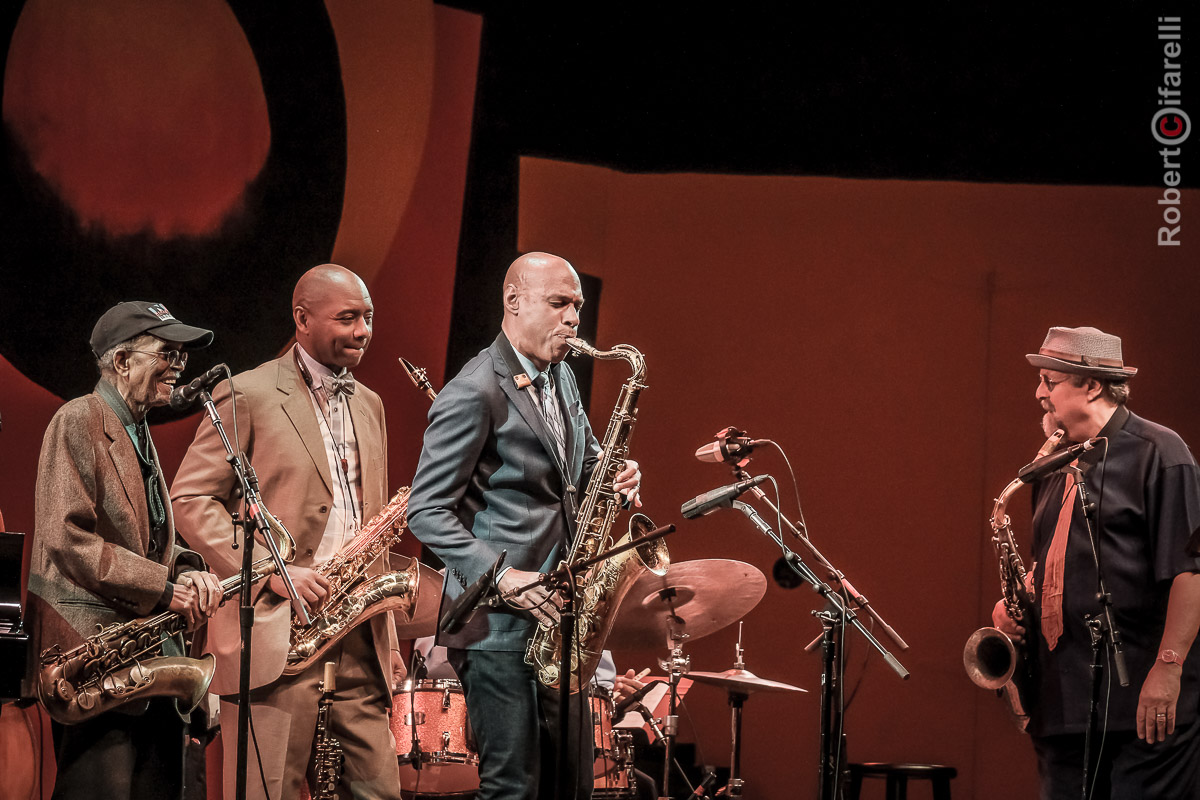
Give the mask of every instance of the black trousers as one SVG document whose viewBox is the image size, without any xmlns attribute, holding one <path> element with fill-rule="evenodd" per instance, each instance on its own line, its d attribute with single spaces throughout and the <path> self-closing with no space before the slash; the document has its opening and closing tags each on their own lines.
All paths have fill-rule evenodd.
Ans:
<svg viewBox="0 0 1200 800">
<path fill-rule="evenodd" d="M 475 800 L 552 800 L 557 796 L 555 775 L 559 740 L 559 691 L 541 686 L 537 681 L 532 667 L 524 663 L 524 653 L 447 649 L 448 660 L 462 682 L 468 711 L 480 756 L 480 787 Z M 587 695 L 581 692 L 571 696 L 569 736 L 566 746 L 569 752 L 566 800 L 589 800 L 593 781 L 593 738 Z"/>
<path fill-rule="evenodd" d="M 1200 797 L 1200 722 L 1194 722 L 1184 728 L 1178 728 L 1166 741 L 1151 745 L 1139 740 L 1133 731 L 1108 732 L 1101 752 L 1099 735 L 1094 738 L 1092 748 L 1094 791 L 1090 796 L 1096 800 L 1176 800 L 1193 800 Z M 1084 735 L 1080 734 L 1032 737 L 1038 761 L 1042 800 L 1077 800 L 1081 797 Z"/>
<path fill-rule="evenodd" d="M 183 787 L 186 725 L 177 712 L 174 700 L 157 698 L 149 701 L 148 711 L 138 715 L 109 711 L 93 719 L 74 725 L 51 724 L 57 765 L 57 774 L 53 795 L 54 800 L 180 800 Z"/>
</svg>

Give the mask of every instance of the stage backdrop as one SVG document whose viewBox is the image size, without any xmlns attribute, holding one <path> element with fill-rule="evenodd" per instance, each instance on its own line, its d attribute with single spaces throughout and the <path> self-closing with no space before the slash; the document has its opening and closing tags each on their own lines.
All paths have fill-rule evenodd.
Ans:
<svg viewBox="0 0 1200 800">
<path fill-rule="evenodd" d="M 1160 190 L 1145 189 L 695 175 L 633 175 L 573 164 L 526 158 L 521 166 L 520 249 L 555 251 L 604 281 L 596 345 L 633 344 L 645 352 L 648 372 L 630 455 L 643 463 L 645 510 L 658 524 L 681 523 L 669 542 L 673 561 L 726 557 L 752 563 L 769 575 L 767 596 L 744 620 L 746 666 L 760 676 L 805 687 L 807 695 L 754 695 L 744 705 L 743 767 L 749 795 L 776 800 L 816 796 L 821 657 L 803 649 L 821 630 L 809 612 L 820 606 L 809 589 L 783 590 L 769 578 L 779 551 L 734 510 L 682 522 L 679 503 L 732 480 L 728 468 L 696 462 L 691 453 L 727 424 L 778 442 L 791 459 L 812 540 L 910 644 L 904 653 L 875 631 L 912 674 L 903 682 L 852 633 L 848 634 L 846 730 L 851 761 L 917 761 L 956 766 L 955 796 L 1000 800 L 1037 793 L 1032 754 L 996 698 L 967 681 L 961 662 L 963 643 L 989 616 L 1000 589 L 987 526 L 993 499 L 1041 445 L 1035 371 L 1025 360 L 1052 325 L 1094 325 L 1123 337 L 1127 362 L 1139 367 L 1130 408 L 1200 443 L 1194 401 L 1200 386 L 1192 352 L 1200 330 L 1192 305 L 1200 285 L 1191 248 L 1156 248 Z M 710 763 L 729 764 L 729 709 L 721 691 L 696 685 L 688 696 L 682 728 Z M 693 669 L 719 671 L 733 666 L 735 626 L 688 645 Z M 615 361 L 596 368 L 591 415 L 601 430 L 627 372 Z M 797 515 L 787 466 L 771 449 L 761 449 L 748 469 L 778 479 L 788 515 Z M 1017 535 L 1028 554 L 1028 492 L 1012 500 Z M 621 666 L 652 665 L 661 652 L 618 653 Z"/>
<path fill-rule="evenodd" d="M 301 272 L 326 260 L 344 264 L 366 278 L 376 306 L 375 337 L 357 377 L 382 394 L 389 422 L 390 488 L 410 484 L 420 447 L 429 401 L 413 387 L 395 359 L 401 355 L 426 368 L 436 386 L 442 385 L 481 32 L 479 16 L 421 1 L 263 3 L 219 0 L 150 4 L 140 1 L 28 0 L 0 10 L 0 63 L 4 63 L 0 203 L 1 291 L 0 366 L 0 454 L 0 504 L 8 530 L 32 531 L 35 468 L 44 428 L 63 400 L 88 391 L 97 378 L 86 340 L 102 310 L 127 298 L 160 300 L 185 321 L 215 329 L 216 343 L 192 359 L 184 378 L 222 360 L 238 372 L 273 357 L 291 343 L 291 289 Z M 160 418 L 153 433 L 171 479 L 201 417 Z M 210 748 L 210 797 L 220 796 L 220 753 Z M 53 759 L 47 738 L 42 772 L 51 777 Z"/>
</svg>

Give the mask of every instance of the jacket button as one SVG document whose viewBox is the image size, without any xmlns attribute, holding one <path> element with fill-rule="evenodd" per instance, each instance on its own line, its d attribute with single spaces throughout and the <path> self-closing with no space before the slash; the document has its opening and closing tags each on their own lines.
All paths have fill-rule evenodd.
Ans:
<svg viewBox="0 0 1200 800">
<path fill-rule="evenodd" d="M 319 508 L 320 513 L 325 513 L 328 511 L 328 507 L 325 505 L 321 505 Z"/>
</svg>

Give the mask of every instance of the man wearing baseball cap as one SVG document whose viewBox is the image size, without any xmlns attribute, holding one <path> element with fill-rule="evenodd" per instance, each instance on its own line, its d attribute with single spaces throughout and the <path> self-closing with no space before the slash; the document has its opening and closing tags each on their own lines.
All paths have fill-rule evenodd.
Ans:
<svg viewBox="0 0 1200 800">
<path fill-rule="evenodd" d="M 1065 431 L 1064 444 L 1095 441 L 1095 448 L 1082 453 L 1073 466 L 1047 475 L 1033 484 L 1033 618 L 1017 625 L 997 602 L 992 622 L 1016 639 L 1031 631 L 1024 652 L 1036 662 L 1035 697 L 1028 728 L 1037 754 L 1043 799 L 1080 797 L 1092 683 L 1093 645 L 1088 621 L 1104 618 L 1098 598 L 1099 578 L 1109 595 L 1128 671 L 1129 686 L 1120 687 L 1110 644 L 1099 651 L 1098 706 L 1088 773 L 1096 798 L 1194 798 L 1200 795 L 1200 647 L 1194 645 L 1200 621 L 1200 563 L 1186 552 L 1189 539 L 1200 526 L 1200 469 L 1184 441 L 1174 432 L 1128 411 L 1129 382 L 1138 371 L 1124 362 L 1120 338 L 1091 327 L 1051 327 L 1039 351 L 1026 357 L 1039 371 L 1036 397 L 1042 407 L 1044 432 Z"/>
<path fill-rule="evenodd" d="M 29 587 L 36 651 L 56 647 L 69 652 L 101 627 L 162 611 L 180 613 L 192 628 L 214 613 L 222 598 L 219 583 L 197 554 L 177 545 L 168 491 L 145 418 L 149 408 L 166 404 L 187 360 L 187 349 L 207 346 L 214 339 L 211 331 L 183 324 L 161 303 L 135 301 L 116 304 L 97 321 L 90 342 L 101 376 L 93 392 L 64 404 L 52 418 L 42 443 L 35 494 L 35 521 Z M 173 699 L 154 698 L 129 702 L 73 725 L 52 724 L 58 769 L 54 797 L 180 797 L 187 726 Z M 163 642 L 163 655 L 182 655 L 182 641 L 171 638 Z"/>
</svg>

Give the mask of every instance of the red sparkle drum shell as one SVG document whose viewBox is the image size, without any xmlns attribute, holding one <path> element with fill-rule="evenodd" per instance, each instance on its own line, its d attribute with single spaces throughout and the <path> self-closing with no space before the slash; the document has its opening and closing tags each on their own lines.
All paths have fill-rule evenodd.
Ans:
<svg viewBox="0 0 1200 800">
<path fill-rule="evenodd" d="M 396 742 L 402 794 L 407 797 L 431 798 L 436 797 L 467 798 L 478 789 L 478 755 L 466 708 L 465 699 L 460 682 L 452 680 L 425 680 L 406 684 L 405 690 L 394 696 L 391 726 Z"/>
</svg>

